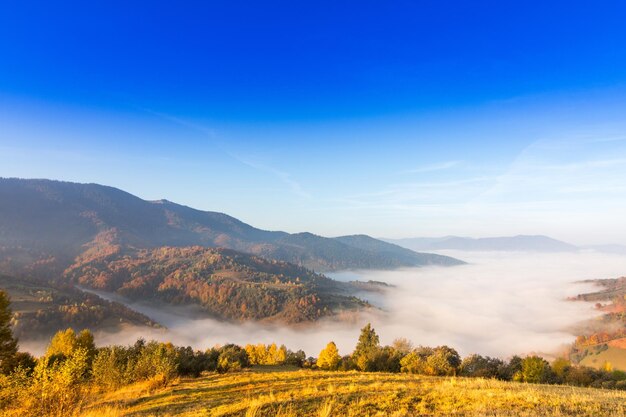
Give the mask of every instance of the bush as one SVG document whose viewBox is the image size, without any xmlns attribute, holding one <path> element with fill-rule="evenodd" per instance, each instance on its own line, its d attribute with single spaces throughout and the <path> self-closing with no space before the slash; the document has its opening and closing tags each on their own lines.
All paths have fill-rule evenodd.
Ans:
<svg viewBox="0 0 626 417">
<path fill-rule="evenodd" d="M 374 352 L 372 360 L 371 359 L 373 370 L 379 372 L 400 372 L 401 366 L 400 362 L 403 356 L 401 352 L 390 346 L 386 346 L 381 348 Z"/>
<path fill-rule="evenodd" d="M 233 344 L 229 344 L 219 349 L 219 355 L 217 363 L 217 371 L 221 373 L 236 371 L 241 370 L 250 366 L 248 356 L 245 350 L 238 346 Z"/>
<path fill-rule="evenodd" d="M 176 349 L 177 359 L 177 371 L 179 375 L 197 377 L 204 371 L 215 370 L 214 362 L 208 352 L 195 351 L 190 347 L 180 347 Z"/>
<path fill-rule="evenodd" d="M 513 379 L 520 382 L 539 383 L 545 383 L 554 382 L 554 375 L 548 362 L 539 356 L 528 356 L 521 361 L 521 370 L 516 373 Z"/>
<path fill-rule="evenodd" d="M 173 345 L 152 341 L 146 344 L 143 340 L 139 340 L 132 347 L 113 346 L 100 349 L 93 362 L 93 378 L 95 383 L 106 388 L 114 388 L 133 382 L 150 380 L 155 381 L 155 385 L 167 385 L 172 379 L 178 375 L 178 370 L 181 365 L 179 351 Z"/>
<path fill-rule="evenodd" d="M 76 348 L 67 357 L 61 360 L 54 360 L 49 356 L 45 356 L 39 360 L 33 372 L 32 379 L 33 383 L 29 388 L 30 397 L 26 402 L 25 407 L 32 415 L 45 416 L 62 416 L 71 415 L 74 410 L 78 408 L 86 390 L 85 381 L 89 373 L 88 351 L 83 348 Z"/>
<path fill-rule="evenodd" d="M 456 350 L 446 346 L 441 346 L 434 349 L 433 354 L 427 358 L 427 362 L 429 375 L 448 376 L 456 375 L 461 362 L 460 357 Z"/>
<path fill-rule="evenodd" d="M 158 379 L 164 383 L 161 385 L 166 385 L 176 376 L 177 364 L 177 357 L 175 347 L 169 342 L 168 344 L 151 341 L 144 348 L 139 355 L 133 369 L 133 381 L 143 380 Z"/>
<path fill-rule="evenodd" d="M 413 373 L 436 376 L 441 376 L 456 375 L 461 362 L 459 354 L 453 349 L 446 346 L 441 346 L 436 348 L 423 347 L 419 347 L 404 357 L 400 361 L 400 367 L 402 372 Z"/>
<path fill-rule="evenodd" d="M 94 381 L 97 385 L 110 389 L 115 389 L 122 385 L 131 381 L 129 369 L 129 349 L 118 346 L 111 346 L 99 350 L 93 362 L 92 369 L 92 373 Z"/>
<path fill-rule="evenodd" d="M 401 370 L 403 372 L 418 374 L 427 374 L 427 360 L 433 353 L 433 349 L 428 347 L 424 347 L 420 346 L 409 353 L 400 360 Z"/>
</svg>

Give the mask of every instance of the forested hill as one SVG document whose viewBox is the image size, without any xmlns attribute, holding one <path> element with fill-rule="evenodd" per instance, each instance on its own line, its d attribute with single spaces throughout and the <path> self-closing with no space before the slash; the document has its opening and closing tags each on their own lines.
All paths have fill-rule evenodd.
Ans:
<svg viewBox="0 0 626 417">
<path fill-rule="evenodd" d="M 421 254 L 365 236 L 355 236 L 339 238 L 327 238 L 308 233 L 290 234 L 285 232 L 260 230 L 223 213 L 201 211 L 167 201 L 147 201 L 115 188 L 94 184 L 83 184 L 45 180 L 0 179 L 0 246 L 5 251 L 23 250 L 17 258 L 32 257 L 36 260 L 44 259 L 49 254 L 65 266 L 85 250 L 85 245 L 92 245 L 99 240 L 105 239 L 107 243 L 148 249 L 164 246 L 182 247 L 187 246 L 222 247 L 257 255 L 270 259 L 285 261 L 319 271 L 346 269 L 384 269 L 432 264 L 441 265 L 453 265 L 462 263 L 454 258 L 429 254 Z"/>
<path fill-rule="evenodd" d="M 340 283 L 296 265 L 280 261 L 273 261 L 223 248 L 207 248 L 197 246 L 184 248 L 166 247 L 138 250 L 113 246 L 107 251 L 88 252 L 79 258 L 65 273 L 66 279 L 71 282 L 117 293 L 132 299 L 159 300 L 174 304 L 198 304 L 215 317 L 236 320 L 275 320 L 291 323 L 314 320 L 346 310 L 357 310 L 367 306 L 366 302 L 344 294 L 348 284 Z"/>
</svg>

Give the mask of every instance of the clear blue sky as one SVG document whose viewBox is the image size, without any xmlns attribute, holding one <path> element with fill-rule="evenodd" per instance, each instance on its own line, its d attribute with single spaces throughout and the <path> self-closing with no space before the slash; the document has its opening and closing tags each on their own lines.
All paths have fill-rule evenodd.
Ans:
<svg viewBox="0 0 626 417">
<path fill-rule="evenodd" d="M 454 234 L 479 236 L 540 232 L 576 242 L 626 242 L 626 32 L 626 5 L 622 2 L 448 2 L 444 1 L 188 2 L 50 2 L 4 1 L 0 7 L 0 176 L 39 177 L 113 185 L 148 199 L 165 198 L 202 209 L 226 212 L 259 227 L 333 235 L 356 233 L 393 237 Z"/>
</svg>

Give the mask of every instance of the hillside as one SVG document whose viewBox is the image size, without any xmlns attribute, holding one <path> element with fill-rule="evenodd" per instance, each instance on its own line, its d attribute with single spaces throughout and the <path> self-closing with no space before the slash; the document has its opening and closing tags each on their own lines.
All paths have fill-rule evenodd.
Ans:
<svg viewBox="0 0 626 417">
<path fill-rule="evenodd" d="M 66 281 L 103 290 L 112 291 L 132 299 L 159 301 L 175 304 L 199 304 L 211 315 L 218 318 L 234 320 L 278 320 L 289 323 L 314 320 L 345 310 L 355 310 L 367 307 L 367 303 L 346 294 L 350 291 L 349 284 L 342 284 L 305 268 L 281 261 L 273 261 L 223 248 L 185 247 L 163 247 L 155 249 L 137 249 L 115 246 L 110 246 L 96 251 L 88 251 L 65 271 Z"/>
<path fill-rule="evenodd" d="M 0 179 L 0 256 L 0 264 L 7 257 L 6 251 L 14 251 L 13 259 L 30 258 L 35 253 L 52 257 L 57 268 L 66 266 L 88 246 L 104 234 L 115 239 L 110 243 L 148 249 L 163 246 L 190 246 L 223 247 L 272 259 L 294 263 L 318 271 L 327 271 L 343 269 L 384 269 L 432 264 L 453 265 L 462 263 L 454 258 L 420 254 L 367 237 L 367 245 L 360 239 L 331 239 L 308 233 L 291 234 L 284 232 L 260 230 L 223 213 L 200 211 L 164 200 L 147 201 L 115 188 L 94 184 L 83 184 L 45 180 Z"/>
<path fill-rule="evenodd" d="M 570 252 L 579 250 L 576 246 L 545 236 L 537 235 L 539 236 L 517 235 L 519 236 L 503 237 L 473 238 L 453 236 L 449 236 L 438 238 L 416 238 L 394 239 L 383 239 L 386 241 L 416 251 L 452 250 L 473 251 L 513 251 L 536 252 Z"/>
<path fill-rule="evenodd" d="M 603 313 L 598 317 L 585 323 L 571 351 L 570 357 L 577 362 L 584 365 L 599 368 L 609 366 L 614 369 L 626 371 L 626 277 L 611 279 L 601 279 L 584 281 L 598 286 L 598 291 L 578 295 L 574 300 L 590 302 L 595 302 L 596 309 Z"/>
<path fill-rule="evenodd" d="M 383 374 L 344 372 L 299 371 L 291 372 L 265 372 L 259 370 L 250 372 L 208 376 L 198 379 L 186 379 L 171 387 L 151 393 L 147 392 L 145 383 L 127 387 L 117 392 L 95 397 L 92 404 L 81 417 L 107 416 L 112 417 L 145 417 L 157 415 L 187 417 L 203 415 L 210 416 L 242 416 L 250 417 L 273 416 L 291 417 L 368 416 L 485 416 L 582 416 L 594 417 L 626 415 L 626 392 L 564 386 L 535 385 L 479 379 L 428 377 L 403 374 Z"/>
<path fill-rule="evenodd" d="M 84 293 L 70 286 L 53 286 L 26 279 L 0 275 L 0 288 L 7 291 L 11 298 L 11 307 L 14 314 L 12 322 L 13 332 L 22 342 L 26 342 L 46 340 L 58 331 L 70 327 L 77 329 L 89 328 L 96 329 L 105 329 L 112 332 L 120 329 L 126 325 L 158 327 L 158 325 L 138 312 L 133 311 L 118 303 L 103 300 L 95 295 Z"/>
<path fill-rule="evenodd" d="M 457 265 L 463 263 L 450 257 L 435 254 L 425 253 L 417 253 L 411 250 L 395 244 L 376 239 L 366 235 L 352 235 L 348 236 L 341 236 L 334 239 L 346 245 L 370 252 L 379 253 L 384 256 L 387 256 L 399 259 L 402 263 L 409 264 L 416 260 L 416 254 L 421 265 Z"/>
</svg>

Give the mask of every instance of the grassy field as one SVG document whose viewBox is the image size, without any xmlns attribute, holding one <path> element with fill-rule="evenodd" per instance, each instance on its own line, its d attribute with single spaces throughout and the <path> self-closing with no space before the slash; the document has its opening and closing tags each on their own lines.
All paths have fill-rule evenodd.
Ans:
<svg viewBox="0 0 626 417">
<path fill-rule="evenodd" d="M 388 374 L 304 371 L 279 372 L 273 369 L 222 375 L 212 375 L 196 379 L 184 379 L 165 389 L 149 392 L 145 383 L 127 387 L 117 392 L 94 395 L 89 406 L 80 417 L 166 417 L 235 416 L 250 417 L 273 416 L 313 416 L 318 417 L 341 416 L 395 416 L 626 416 L 626 392 L 559 386 L 534 385 L 478 379 L 425 377 L 402 374 Z"/>
<path fill-rule="evenodd" d="M 607 349 L 598 353 L 592 353 L 585 357 L 580 363 L 582 365 L 597 368 L 602 368 L 606 362 L 610 363 L 613 369 L 617 369 L 626 371 L 626 349 L 616 347 L 609 345 Z"/>
</svg>

